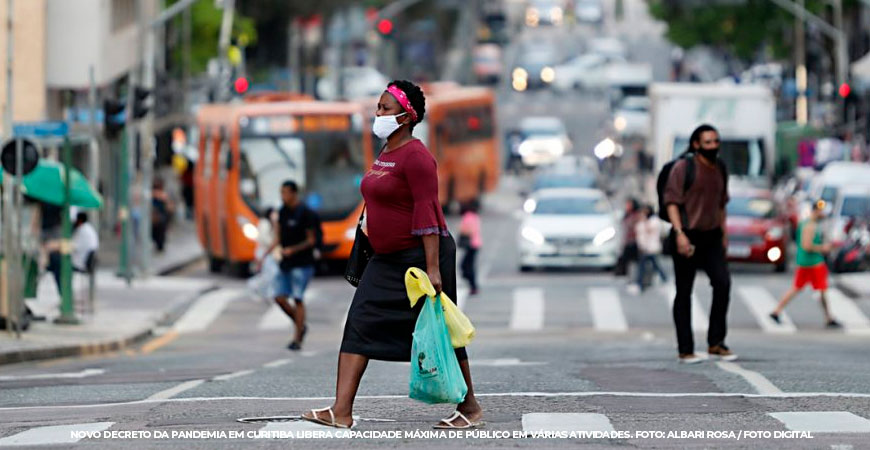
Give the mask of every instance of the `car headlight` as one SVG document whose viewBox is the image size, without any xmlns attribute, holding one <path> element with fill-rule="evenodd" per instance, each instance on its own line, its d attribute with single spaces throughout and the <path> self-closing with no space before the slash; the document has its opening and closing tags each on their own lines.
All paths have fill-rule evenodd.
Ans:
<svg viewBox="0 0 870 450">
<path fill-rule="evenodd" d="M 782 255 L 782 250 L 778 247 L 773 247 L 768 250 L 767 255 L 768 258 L 770 262 L 774 262 L 778 260 L 779 260 Z"/>
<path fill-rule="evenodd" d="M 521 234 L 523 238 L 532 243 L 536 245 L 543 245 L 545 241 L 543 234 L 537 230 L 531 227 L 526 226 L 522 229 Z"/>
<path fill-rule="evenodd" d="M 536 200 L 532 199 L 528 199 L 524 204 L 523 208 L 525 212 L 530 214 L 534 212 L 536 208 L 537 204 Z"/>
<path fill-rule="evenodd" d="M 594 246 L 600 246 L 613 239 L 616 235 L 616 231 L 614 227 L 608 227 L 601 231 L 594 237 L 593 242 Z"/>
<path fill-rule="evenodd" d="M 625 130 L 627 126 L 627 120 L 622 116 L 617 116 L 614 120 L 614 129 L 621 132 Z"/>
<path fill-rule="evenodd" d="M 528 82 L 526 78 L 513 78 L 512 82 L 512 86 L 514 90 L 518 92 L 522 92 L 526 90 L 528 86 Z"/>
<path fill-rule="evenodd" d="M 515 79 L 527 79 L 528 77 L 528 73 L 525 69 L 521 67 L 516 67 L 512 72 L 512 77 Z"/>
<path fill-rule="evenodd" d="M 251 223 L 247 223 L 242 226 L 242 231 L 244 236 L 250 240 L 254 241 L 258 238 L 259 232 L 256 226 Z"/>
<path fill-rule="evenodd" d="M 551 83 L 555 78 L 555 70 L 551 67 L 547 66 L 542 69 L 540 73 L 541 80 L 546 83 Z"/>
<path fill-rule="evenodd" d="M 777 226 L 772 228 L 768 230 L 766 234 L 766 238 L 769 240 L 781 240 L 784 234 L 784 231 L 782 227 Z"/>
<path fill-rule="evenodd" d="M 550 10 L 550 15 L 551 21 L 557 24 L 561 22 L 563 18 L 563 13 L 562 9 L 558 7 L 555 7 Z"/>
</svg>

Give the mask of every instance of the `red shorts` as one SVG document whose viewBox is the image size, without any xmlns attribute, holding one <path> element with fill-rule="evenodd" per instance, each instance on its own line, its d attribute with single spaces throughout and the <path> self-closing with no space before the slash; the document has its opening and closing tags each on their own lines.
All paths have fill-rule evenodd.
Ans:
<svg viewBox="0 0 870 450">
<path fill-rule="evenodd" d="M 826 264 L 819 264 L 811 267 L 798 267 L 795 275 L 794 286 L 799 289 L 803 288 L 807 283 L 811 284 L 812 288 L 818 291 L 828 289 L 828 270 Z"/>
</svg>

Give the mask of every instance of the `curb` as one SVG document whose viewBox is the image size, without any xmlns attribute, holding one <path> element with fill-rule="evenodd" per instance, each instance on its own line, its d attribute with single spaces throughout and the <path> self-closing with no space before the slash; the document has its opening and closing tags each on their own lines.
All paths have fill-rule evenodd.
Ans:
<svg viewBox="0 0 870 450">
<path fill-rule="evenodd" d="M 164 276 L 171 275 L 175 273 L 183 270 L 199 262 L 203 261 L 205 257 L 204 253 L 200 253 L 193 257 L 172 264 L 157 271 L 155 276 Z"/>
<path fill-rule="evenodd" d="M 150 325 L 131 334 L 123 337 L 110 338 L 104 341 L 45 348 L 41 348 L 25 350 L 16 350 L 0 353 L 0 366 L 7 364 L 68 357 L 96 355 L 116 351 L 133 346 L 154 336 L 156 328 L 170 326 L 181 317 L 181 316 L 196 299 L 207 293 L 218 289 L 217 285 L 210 285 L 188 296 L 182 298 L 169 308 L 163 312 L 163 316 Z"/>
</svg>

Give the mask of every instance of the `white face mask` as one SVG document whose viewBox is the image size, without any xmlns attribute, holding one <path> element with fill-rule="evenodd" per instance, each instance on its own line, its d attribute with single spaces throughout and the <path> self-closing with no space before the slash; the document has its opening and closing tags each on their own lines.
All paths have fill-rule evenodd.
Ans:
<svg viewBox="0 0 870 450">
<path fill-rule="evenodd" d="M 396 115 L 376 116 L 372 128 L 373 133 L 380 139 L 386 139 L 403 125 L 399 124 L 397 118 L 408 113 L 403 113 Z"/>
</svg>

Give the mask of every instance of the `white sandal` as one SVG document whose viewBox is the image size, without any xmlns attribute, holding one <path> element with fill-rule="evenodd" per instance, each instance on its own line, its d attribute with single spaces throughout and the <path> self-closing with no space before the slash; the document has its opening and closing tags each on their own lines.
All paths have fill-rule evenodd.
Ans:
<svg viewBox="0 0 870 450">
<path fill-rule="evenodd" d="M 449 417 L 441 420 L 439 424 L 432 427 L 435 429 L 472 429 L 477 428 L 482 426 L 486 423 L 482 421 L 474 422 L 470 421 L 465 415 L 457 410 Z M 461 426 L 454 425 L 454 421 L 460 417 L 466 423 Z M 443 423 L 444 425 L 440 424 Z"/>
<path fill-rule="evenodd" d="M 326 426 L 342 429 L 353 429 L 356 425 L 355 419 L 349 426 L 335 421 L 335 415 L 330 405 L 329 407 L 318 409 L 311 409 L 312 417 L 307 417 L 303 415 L 300 417 L 304 420 Z M 329 421 L 322 419 L 318 416 L 319 412 L 329 411 L 330 419 Z"/>
</svg>

